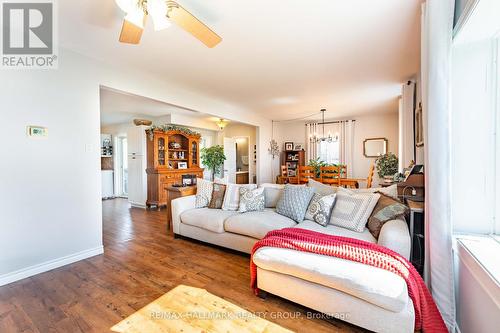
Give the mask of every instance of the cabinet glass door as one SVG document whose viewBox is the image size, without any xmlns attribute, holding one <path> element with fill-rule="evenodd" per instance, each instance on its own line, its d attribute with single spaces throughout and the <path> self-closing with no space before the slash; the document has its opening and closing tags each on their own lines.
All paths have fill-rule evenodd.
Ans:
<svg viewBox="0 0 500 333">
<path fill-rule="evenodd" d="M 192 162 L 193 166 L 198 166 L 198 143 L 195 141 L 192 142 L 191 150 L 192 158 Z"/>
<path fill-rule="evenodd" d="M 158 165 L 161 166 L 165 166 L 166 164 L 166 145 L 165 138 L 163 137 L 158 137 L 157 142 L 157 157 Z"/>
</svg>

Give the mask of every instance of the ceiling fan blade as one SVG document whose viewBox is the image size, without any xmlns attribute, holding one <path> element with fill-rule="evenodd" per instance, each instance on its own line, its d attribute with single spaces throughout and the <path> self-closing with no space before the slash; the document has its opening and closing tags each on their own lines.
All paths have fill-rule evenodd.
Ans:
<svg viewBox="0 0 500 333">
<path fill-rule="evenodd" d="M 126 20 L 123 21 L 122 29 L 120 34 L 119 41 L 123 43 L 134 44 L 139 44 L 141 39 L 142 35 L 144 29 L 135 25 L 132 23 Z M 146 15 L 144 15 L 144 23 L 146 20 Z"/>
<path fill-rule="evenodd" d="M 174 1 L 168 1 L 167 5 L 168 7 L 168 15 L 169 19 L 185 30 L 190 33 L 199 40 L 204 43 L 207 47 L 212 48 L 214 47 L 222 41 L 222 38 L 184 8 Z"/>
</svg>

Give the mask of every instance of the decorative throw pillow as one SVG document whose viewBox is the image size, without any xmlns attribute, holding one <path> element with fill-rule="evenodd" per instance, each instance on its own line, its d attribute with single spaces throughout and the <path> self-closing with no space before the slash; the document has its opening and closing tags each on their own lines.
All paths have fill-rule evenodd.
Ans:
<svg viewBox="0 0 500 333">
<path fill-rule="evenodd" d="M 299 223 L 303 221 L 306 212 L 310 202 L 314 194 L 314 189 L 309 187 L 294 185 L 286 184 L 283 194 L 279 200 L 276 207 L 276 212 L 293 220 Z"/>
<path fill-rule="evenodd" d="M 374 237 L 378 239 L 381 230 L 384 224 L 389 221 L 395 219 L 403 217 L 408 214 L 409 210 L 407 206 L 387 195 L 381 194 L 377 204 L 374 209 L 368 221 L 367 227 Z"/>
<path fill-rule="evenodd" d="M 363 232 L 366 224 L 380 196 L 378 193 L 373 194 L 371 193 L 358 193 L 351 195 L 343 191 L 338 191 L 335 204 L 330 221 L 331 224 L 358 232 Z"/>
<path fill-rule="evenodd" d="M 257 184 L 248 184 L 244 185 L 234 184 L 228 184 L 226 188 L 226 192 L 224 198 L 222 209 L 228 211 L 237 211 L 239 207 L 240 197 L 240 188 L 242 187 L 253 190 L 253 189 L 257 188 Z"/>
<path fill-rule="evenodd" d="M 337 187 L 330 186 L 314 180 L 315 179 L 309 179 L 308 182 L 307 186 L 313 188 L 315 192 L 316 193 L 322 195 L 327 195 L 336 193 L 337 189 Z"/>
<path fill-rule="evenodd" d="M 213 190 L 211 199 L 209 205 L 208 203 L 208 208 L 217 209 L 221 209 L 222 207 L 223 202 L 226 189 L 226 185 L 215 183 L 213 185 Z"/>
<path fill-rule="evenodd" d="M 262 184 L 258 187 L 264 188 L 265 206 L 267 208 L 275 208 L 278 202 L 284 191 L 284 185 L 279 184 L 275 184 L 265 183 L 266 184 Z"/>
<path fill-rule="evenodd" d="M 243 213 L 247 212 L 256 211 L 264 211 L 265 205 L 264 188 L 259 188 L 251 190 L 242 186 L 240 189 L 240 195 L 239 212 Z"/>
<path fill-rule="evenodd" d="M 207 207 L 211 200 L 213 189 L 213 182 L 209 181 L 199 178 L 197 178 L 197 190 L 195 203 L 195 207 L 198 208 L 202 208 Z"/>
<path fill-rule="evenodd" d="M 310 203 L 305 215 L 305 219 L 314 221 L 319 224 L 326 227 L 329 224 L 333 207 L 334 207 L 336 200 L 336 194 L 322 195 L 315 193 Z"/>
</svg>

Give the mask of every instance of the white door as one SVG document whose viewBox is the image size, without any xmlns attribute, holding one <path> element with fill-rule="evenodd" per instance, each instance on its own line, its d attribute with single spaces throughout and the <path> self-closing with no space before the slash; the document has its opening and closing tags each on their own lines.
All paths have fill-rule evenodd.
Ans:
<svg viewBox="0 0 500 333">
<path fill-rule="evenodd" d="M 143 126 L 131 127 L 127 132 L 128 148 L 128 155 L 137 155 L 141 156 L 146 154 L 146 135 L 145 130 L 149 127 Z"/>
<path fill-rule="evenodd" d="M 147 186 L 146 175 L 142 156 L 138 156 L 128 155 L 128 196 L 129 202 L 132 206 L 141 207 L 145 207 L 146 202 L 147 198 Z"/>
<path fill-rule="evenodd" d="M 226 157 L 224 164 L 224 172 L 223 177 L 227 179 L 229 183 L 236 183 L 236 140 L 233 138 L 228 138 L 224 137 L 224 153 Z"/>
</svg>

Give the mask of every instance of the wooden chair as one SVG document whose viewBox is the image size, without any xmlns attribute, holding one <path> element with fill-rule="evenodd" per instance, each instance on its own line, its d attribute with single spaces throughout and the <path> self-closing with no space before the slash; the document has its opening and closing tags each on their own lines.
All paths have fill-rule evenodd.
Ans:
<svg viewBox="0 0 500 333">
<path fill-rule="evenodd" d="M 298 175 L 298 182 L 299 184 L 303 184 L 308 183 L 309 179 L 314 179 L 315 177 L 315 171 L 313 167 L 309 166 L 299 166 Z"/>
<path fill-rule="evenodd" d="M 321 183 L 328 185 L 333 185 L 340 186 L 340 167 L 338 166 L 326 166 L 324 167 L 320 167 L 320 179 Z"/>
<path fill-rule="evenodd" d="M 340 178 L 345 178 L 343 179 L 347 178 L 347 165 L 339 165 L 339 170 Z"/>
<path fill-rule="evenodd" d="M 287 182 L 287 169 L 286 165 L 281 165 L 280 172 L 280 173 L 277 177 L 277 183 L 280 184 L 286 184 Z"/>
<path fill-rule="evenodd" d="M 371 188 L 372 186 L 373 179 L 375 168 L 375 163 L 372 163 L 369 169 L 367 180 L 367 188 Z"/>
<path fill-rule="evenodd" d="M 287 169 L 286 165 L 281 165 L 281 175 L 282 177 L 286 177 L 288 176 L 287 171 Z"/>
</svg>

